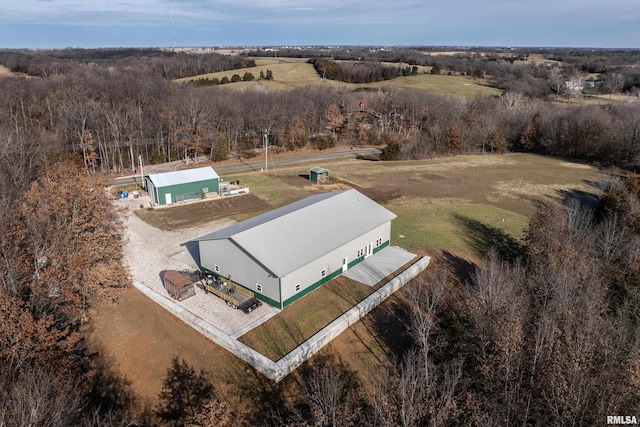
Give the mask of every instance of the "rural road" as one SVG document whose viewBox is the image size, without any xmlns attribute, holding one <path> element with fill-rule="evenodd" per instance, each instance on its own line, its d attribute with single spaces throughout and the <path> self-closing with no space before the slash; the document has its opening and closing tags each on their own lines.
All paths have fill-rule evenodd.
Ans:
<svg viewBox="0 0 640 427">
<path fill-rule="evenodd" d="M 268 165 L 269 169 L 279 167 L 292 165 L 300 163 L 315 162 L 345 158 L 357 156 L 364 156 L 381 153 L 379 148 L 352 148 L 344 150 L 292 157 L 282 158 L 278 158 L 268 161 Z M 216 172 L 220 175 L 236 172 L 258 171 L 264 168 L 264 160 L 258 161 L 244 162 L 232 165 L 215 167 Z M 143 166 L 143 174 L 166 172 L 176 170 L 178 166 L 183 165 L 183 160 L 155 165 Z M 114 185 L 125 185 L 136 184 L 140 179 L 140 174 L 136 174 L 115 178 Z"/>
</svg>

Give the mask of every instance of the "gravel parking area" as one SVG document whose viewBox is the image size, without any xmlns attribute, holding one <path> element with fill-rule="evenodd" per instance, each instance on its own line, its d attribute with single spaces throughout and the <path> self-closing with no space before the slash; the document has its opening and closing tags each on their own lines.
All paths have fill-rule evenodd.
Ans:
<svg viewBox="0 0 640 427">
<path fill-rule="evenodd" d="M 126 209 L 125 224 L 125 255 L 133 280 L 141 283 L 161 295 L 170 298 L 163 286 L 161 273 L 165 270 L 197 269 L 196 262 L 187 248 L 188 241 L 231 224 L 228 220 L 217 221 L 208 225 L 177 231 L 162 231 L 142 221 L 134 212 L 140 205 L 150 206 L 149 196 L 139 198 L 119 199 L 114 202 L 117 206 Z M 182 301 L 171 300 L 177 304 L 227 334 L 236 337 L 257 326 L 277 314 L 278 310 L 266 304 L 247 314 L 228 307 L 224 301 L 214 295 L 208 294 L 196 286 L 196 295 Z"/>
</svg>

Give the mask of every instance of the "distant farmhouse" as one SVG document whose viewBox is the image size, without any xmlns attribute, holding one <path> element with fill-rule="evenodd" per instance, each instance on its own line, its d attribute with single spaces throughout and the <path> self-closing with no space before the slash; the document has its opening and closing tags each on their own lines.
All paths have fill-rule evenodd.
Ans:
<svg viewBox="0 0 640 427">
<path fill-rule="evenodd" d="M 205 194 L 212 193 L 219 193 L 219 177 L 212 167 L 197 168 L 163 173 L 150 174 L 144 177 L 145 183 L 145 189 L 154 203 L 160 205 L 169 205 L 186 200 L 201 199 Z"/>
<path fill-rule="evenodd" d="M 397 216 L 354 189 L 315 195 L 225 228 L 196 239 L 199 247 L 201 269 L 206 272 L 224 277 L 253 292 L 257 298 L 277 308 L 283 308 L 387 246 L 390 242 L 391 222 Z"/>
</svg>

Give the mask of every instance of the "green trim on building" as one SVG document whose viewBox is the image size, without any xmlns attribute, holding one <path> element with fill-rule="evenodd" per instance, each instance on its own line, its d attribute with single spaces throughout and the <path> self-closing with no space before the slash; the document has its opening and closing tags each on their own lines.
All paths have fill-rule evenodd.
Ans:
<svg viewBox="0 0 640 427">
<path fill-rule="evenodd" d="M 358 258 L 357 258 L 348 264 L 348 269 L 349 269 L 361 262 L 366 258 L 363 256 Z"/>
<path fill-rule="evenodd" d="M 281 307 L 281 303 L 277 301 L 271 299 L 259 293 L 254 291 L 255 297 L 256 298 L 276 308 L 280 308 Z"/>
<path fill-rule="evenodd" d="M 389 246 L 390 242 L 391 241 L 385 241 L 379 246 L 373 249 L 373 252 L 374 254 L 386 247 Z"/>
<path fill-rule="evenodd" d="M 306 288 L 285 301 L 283 302 L 282 307 L 283 308 L 301 298 L 322 285 L 327 282 L 342 274 L 342 268 L 341 268 L 324 277 L 312 285 Z"/>
<path fill-rule="evenodd" d="M 348 264 L 348 269 L 349 269 L 361 262 L 366 258 L 363 256 L 358 258 L 357 258 Z M 379 247 L 373 248 L 372 253 L 373 255 L 387 246 L 389 246 L 390 242 L 386 241 L 387 242 L 383 242 Z"/>
<path fill-rule="evenodd" d="M 232 280 L 220 274 L 210 270 L 204 267 L 200 267 L 203 272 L 215 275 L 222 277 L 236 285 L 245 289 L 253 294 L 255 298 L 267 303 L 272 306 L 277 308 L 281 308 L 281 303 L 270 298 L 258 292 Z M 279 292 L 281 295 L 281 283 L 279 278 Z"/>
<path fill-rule="evenodd" d="M 248 288 L 238 283 L 232 282 L 249 291 L 254 293 L 256 298 L 276 308 L 282 309 L 316 289 L 331 280 L 337 277 L 343 273 L 342 268 L 340 268 L 311 285 L 283 302 L 277 301 Z M 374 254 L 386 247 L 390 245 L 390 241 L 385 241 L 379 246 L 373 249 L 372 253 Z M 347 264 L 349 269 L 366 259 L 362 256 Z M 204 267 L 200 269 L 205 272 L 223 277 L 225 277 Z M 280 299 L 282 299 L 282 278 L 279 278 L 279 286 L 278 284 Z"/>
<path fill-rule="evenodd" d="M 215 275 L 219 275 L 219 274 L 204 267 L 200 267 L 201 271 L 203 271 L 203 272 Z"/>
</svg>

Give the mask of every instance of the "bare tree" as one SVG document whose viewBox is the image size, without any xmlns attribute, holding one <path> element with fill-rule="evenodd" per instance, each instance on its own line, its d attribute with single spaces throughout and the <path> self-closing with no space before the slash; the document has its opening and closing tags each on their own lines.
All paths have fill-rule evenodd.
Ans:
<svg viewBox="0 0 640 427">
<path fill-rule="evenodd" d="M 315 425 L 322 426 L 338 426 L 343 425 L 341 418 L 341 407 L 344 403 L 345 391 L 345 385 L 341 373 L 332 367 L 323 367 L 311 373 L 305 382 L 305 387 L 315 421 Z"/>
<path fill-rule="evenodd" d="M 61 427 L 79 424 L 84 403 L 79 382 L 71 378 L 62 378 L 56 374 L 48 371 L 43 368 L 34 368 L 25 371 L 14 381 L 8 385 L 7 393 L 4 399 L 0 399 L 0 425 L 15 426 L 30 426 Z"/>
</svg>

